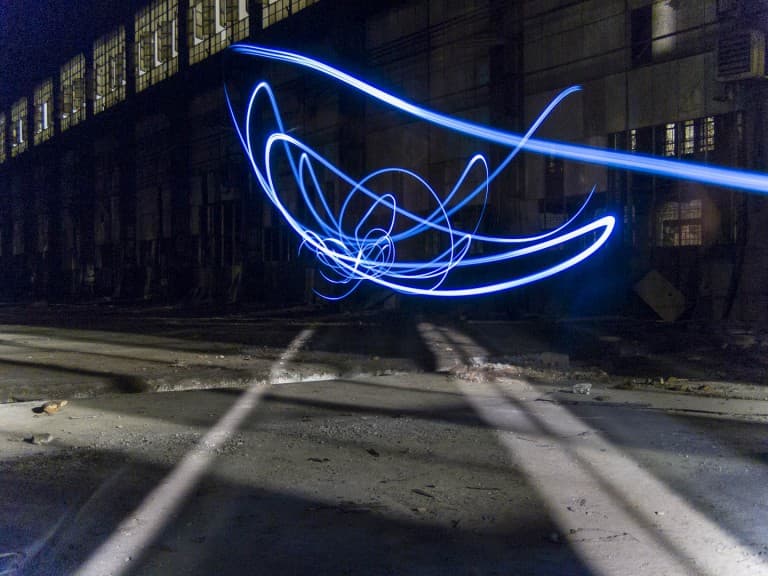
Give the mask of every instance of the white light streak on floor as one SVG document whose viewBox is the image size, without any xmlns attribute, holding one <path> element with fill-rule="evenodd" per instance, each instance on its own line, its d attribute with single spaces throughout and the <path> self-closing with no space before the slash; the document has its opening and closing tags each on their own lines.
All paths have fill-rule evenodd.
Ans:
<svg viewBox="0 0 768 576">
<path fill-rule="evenodd" d="M 502 444 L 542 497 L 550 517 L 559 526 L 562 537 L 597 575 L 631 574 L 636 575 L 754 576 L 768 574 L 768 567 L 763 560 L 673 490 L 566 408 L 557 404 L 532 402 L 536 389 L 521 380 L 509 380 L 469 382 L 458 379 L 457 384 L 479 416 L 495 429 Z M 418 326 L 423 339 L 431 347 L 438 366 L 446 364 L 447 351 L 467 357 L 483 356 L 480 347 L 465 335 L 451 329 L 424 323 Z M 573 512 L 576 499 L 589 502 L 590 516 L 578 515 Z"/>
<path fill-rule="evenodd" d="M 203 438 L 197 446 L 188 452 L 176 467 L 144 500 L 141 505 L 122 522 L 113 533 L 91 556 L 76 573 L 81 576 L 119 576 L 134 568 L 144 550 L 150 545 L 179 510 L 210 467 L 217 451 L 232 435 L 257 406 L 267 386 L 264 382 L 252 384 L 229 410 Z M 305 329 L 293 340 L 272 369 L 271 382 L 283 378 L 286 366 L 313 335 L 313 329 Z"/>
</svg>

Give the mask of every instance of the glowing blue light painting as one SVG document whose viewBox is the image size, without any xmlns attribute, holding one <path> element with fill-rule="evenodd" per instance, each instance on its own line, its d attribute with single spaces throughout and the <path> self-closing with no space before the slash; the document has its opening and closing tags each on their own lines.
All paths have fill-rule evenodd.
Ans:
<svg viewBox="0 0 768 576">
<path fill-rule="evenodd" d="M 259 185 L 290 227 L 300 238 L 300 250 L 313 251 L 329 290 L 320 296 L 335 300 L 349 295 L 364 280 L 406 294 L 451 297 L 480 295 L 511 289 L 556 275 L 591 257 L 606 243 L 616 224 L 614 216 L 606 215 L 585 222 L 585 209 L 595 188 L 575 214 L 559 227 L 541 234 L 521 237 L 503 237 L 480 233 L 481 223 L 493 182 L 522 150 L 570 160 L 763 193 L 768 192 L 768 175 L 544 140 L 533 138 L 534 133 L 562 100 L 580 88 L 568 88 L 553 100 L 524 134 L 509 133 L 444 115 L 407 102 L 327 64 L 297 53 L 238 43 L 230 49 L 239 54 L 300 67 L 319 74 L 392 109 L 483 144 L 492 143 L 508 150 L 498 165 L 491 165 L 485 155 L 477 154 L 467 160 L 465 168 L 450 189 L 438 190 L 421 174 L 405 167 L 383 167 L 358 178 L 332 163 L 285 127 L 275 93 L 266 81 L 259 82 L 250 92 L 243 110 L 236 114 L 228 93 L 227 102 L 238 135 Z M 381 192 L 375 182 L 395 176 L 432 200 L 432 207 L 424 215 L 405 208 L 400 189 Z M 403 244 L 424 235 L 441 238 L 437 254 L 430 258 L 403 257 Z M 304 205 L 301 210 L 290 209 L 276 167 L 278 159 L 288 164 L 293 186 Z M 340 202 L 331 201 L 332 191 L 321 174 L 333 174 L 343 189 Z M 524 260 L 523 272 L 509 264 Z M 353 203 L 366 208 L 352 210 Z M 483 283 L 476 278 L 493 278 Z M 509 267 L 519 271 L 507 273 Z"/>
</svg>

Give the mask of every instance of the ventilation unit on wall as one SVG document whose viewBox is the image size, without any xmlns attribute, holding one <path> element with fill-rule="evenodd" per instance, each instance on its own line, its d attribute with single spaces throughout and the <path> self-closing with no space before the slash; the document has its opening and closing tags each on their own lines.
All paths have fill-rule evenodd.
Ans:
<svg viewBox="0 0 768 576">
<path fill-rule="evenodd" d="M 765 53 L 766 49 L 765 36 L 761 31 L 753 30 L 747 30 L 742 32 L 731 32 L 720 37 L 718 41 L 717 60 L 717 80 L 722 81 L 732 81 L 753 78 L 765 78 Z"/>
</svg>

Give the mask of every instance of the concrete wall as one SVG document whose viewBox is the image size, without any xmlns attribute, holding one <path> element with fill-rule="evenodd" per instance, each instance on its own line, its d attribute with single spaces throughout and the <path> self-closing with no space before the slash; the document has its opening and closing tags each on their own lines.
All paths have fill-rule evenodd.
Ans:
<svg viewBox="0 0 768 576">
<path fill-rule="evenodd" d="M 539 136 L 601 146 L 611 146 L 611 135 L 705 117 L 725 118 L 729 125 L 717 133 L 717 150 L 696 160 L 746 167 L 764 168 L 764 135 L 753 126 L 765 122 L 754 109 L 766 96 L 751 83 L 725 84 L 716 80 L 716 44 L 719 33 L 759 22 L 759 18 L 736 21 L 718 14 L 715 0 L 701 2 L 633 1 L 569 2 L 525 2 L 525 119 L 529 125 L 552 98 L 569 85 L 582 85 L 582 92 L 568 98 L 540 129 Z M 565 195 L 580 195 L 593 184 L 616 201 L 616 207 L 629 200 L 630 209 L 642 215 L 635 220 L 633 236 L 642 242 L 624 246 L 629 278 L 639 278 L 650 269 L 657 268 L 686 295 L 689 314 L 709 318 L 765 322 L 768 318 L 768 278 L 759 264 L 765 261 L 767 243 L 760 209 L 763 200 L 724 190 L 689 184 L 673 184 L 674 195 L 702 199 L 701 246 L 662 247 L 654 244 L 654 213 L 669 196 L 668 184 L 652 178 L 634 190 L 611 187 L 622 181 L 632 188 L 641 180 L 624 178 L 599 168 L 566 163 L 564 169 Z M 632 10 L 651 6 L 650 56 L 640 64 L 632 58 Z M 544 198 L 544 160 L 533 156 L 526 159 L 526 194 L 532 198 Z"/>
<path fill-rule="evenodd" d="M 297 301 L 311 297 L 313 260 L 297 256 L 295 237 L 275 213 L 251 176 L 231 127 L 221 92 L 222 53 L 189 67 L 182 51 L 180 73 L 139 94 L 133 94 L 130 76 L 127 101 L 0 165 L 0 272 L 11 279 L 0 291 L 25 297 L 106 296 L 139 298 Z M 538 136 L 605 147 L 628 139 L 630 132 L 708 117 L 718 117 L 718 148 L 699 160 L 765 169 L 763 90 L 755 83 L 722 84 L 716 80 L 716 43 L 720 30 L 758 21 L 728 21 L 717 14 L 716 1 L 680 2 L 669 0 L 470 0 L 400 0 L 396 2 L 342 3 L 323 1 L 264 31 L 252 25 L 251 38 L 263 43 L 297 47 L 360 73 L 373 83 L 416 103 L 481 124 L 522 132 L 561 89 L 578 83 L 584 89 L 563 102 L 539 129 Z M 702 200 L 700 246 L 657 246 L 654 214 L 670 198 L 668 184 L 567 162 L 562 165 L 563 201 L 559 210 L 548 197 L 544 158 L 528 154 L 496 179 L 482 226 L 506 234 L 533 232 L 550 227 L 573 211 L 593 186 L 598 192 L 594 210 L 629 214 L 627 226 L 608 252 L 622 291 L 651 268 L 656 268 L 686 294 L 690 313 L 705 317 L 766 318 L 767 277 L 759 264 L 766 257 L 762 201 L 725 190 L 676 186 L 677 201 Z M 439 129 L 330 85 L 284 69 L 268 71 L 283 92 L 281 105 L 288 123 L 328 159 L 357 179 L 384 166 L 399 165 L 420 174 L 442 195 L 453 187 L 470 157 L 481 152 L 494 164 L 505 158 L 505 150 Z M 402 193 L 405 208 L 425 215 L 436 206 L 433 195 L 412 177 L 386 174 L 370 185 Z M 642 62 L 632 55 L 633 11 L 650 6 L 648 53 Z M 321 185 L 337 205 L 348 192 L 349 185 L 326 173 Z M 278 181 L 286 189 L 288 208 L 303 210 L 287 172 Z M 416 254 L 439 250 L 439 242 L 426 238 L 406 248 Z M 368 209 L 362 198 L 349 209 L 354 216 Z M 470 209 L 456 224 L 473 227 Z M 469 189 L 482 175 L 474 173 L 466 185 Z M 254 78 L 254 70 L 242 72 L 242 78 Z"/>
</svg>

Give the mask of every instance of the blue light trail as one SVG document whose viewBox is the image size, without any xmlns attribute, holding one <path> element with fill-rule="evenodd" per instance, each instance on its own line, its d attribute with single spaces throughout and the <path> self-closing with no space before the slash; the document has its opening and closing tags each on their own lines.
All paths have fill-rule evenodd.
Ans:
<svg viewBox="0 0 768 576">
<path fill-rule="evenodd" d="M 576 225 L 595 189 L 576 213 L 562 225 L 546 233 L 523 237 L 500 237 L 478 233 L 492 182 L 522 150 L 576 161 L 764 193 L 768 192 L 768 175 L 668 160 L 532 138 L 535 131 L 565 97 L 580 89 L 574 86 L 557 96 L 524 134 L 510 133 L 463 121 L 414 105 L 324 63 L 296 53 L 240 43 L 230 48 L 236 53 L 294 65 L 325 75 L 401 112 L 468 137 L 506 147 L 510 151 L 498 166 L 490 167 L 487 160 L 479 154 L 471 158 L 456 183 L 444 197 L 416 172 L 398 166 L 377 170 L 356 180 L 285 130 L 276 97 L 268 83 L 262 81 L 252 90 L 242 119 L 238 119 L 227 91 L 227 103 L 239 138 L 259 184 L 292 229 L 301 237 L 301 249 L 313 251 L 322 266 L 321 274 L 330 285 L 342 286 L 340 295 L 320 294 L 328 300 L 346 297 L 364 280 L 402 293 L 435 296 L 472 296 L 510 289 L 553 276 L 587 259 L 604 245 L 615 227 L 615 217 L 607 215 L 583 225 Z M 532 271 L 483 284 L 454 285 L 458 269 L 492 267 L 498 273 L 498 263 L 560 249 L 570 244 L 569 257 L 559 256 L 557 264 L 540 265 Z M 424 217 L 400 206 L 396 191 L 375 193 L 375 180 L 396 173 L 412 187 L 420 188 L 433 200 L 435 208 Z M 412 237 L 440 234 L 448 246 L 430 260 L 404 260 L 398 253 L 398 245 Z M 308 215 L 301 219 L 285 203 L 286 190 L 279 190 L 274 165 L 282 151 Z M 317 172 L 330 172 L 348 189 L 338 210 L 331 208 Z M 482 209 L 472 225 L 462 229 L 455 224 L 463 209 L 472 205 L 481 202 Z M 254 121 L 264 117 L 257 104 L 267 104 L 272 115 L 271 122 L 260 122 L 254 139 Z M 350 224 L 352 202 L 368 202 L 362 216 Z M 483 175 L 481 184 L 459 197 L 473 173 Z M 254 140 L 264 147 L 254 151 Z"/>
</svg>

